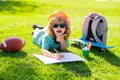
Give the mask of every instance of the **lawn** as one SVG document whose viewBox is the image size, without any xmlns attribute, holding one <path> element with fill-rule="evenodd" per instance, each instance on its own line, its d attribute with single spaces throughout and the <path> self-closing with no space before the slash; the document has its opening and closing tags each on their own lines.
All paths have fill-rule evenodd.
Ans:
<svg viewBox="0 0 120 80">
<path fill-rule="evenodd" d="M 10 37 L 11 36 L 16 36 L 21 38 L 25 41 L 25 45 L 21 51 L 20 52 L 12 53 L 6 53 L 1 50 L 0 51 L 0 80 L 120 80 L 120 48 L 119 50 L 120 44 L 120 1 L 116 0 L 101 1 L 95 0 L 83 0 L 85 1 L 79 0 L 59 0 L 61 1 L 53 0 L 25 0 L 19 0 L 11 1 L 13 0 L 8 0 L 4 1 L 0 1 L 0 42 L 1 42 L 6 38 Z M 46 65 L 44 64 L 33 56 L 32 54 L 36 53 L 37 54 L 41 54 L 40 50 L 41 50 L 39 47 L 35 46 L 32 42 L 31 32 L 33 30 L 31 26 L 34 24 L 42 25 L 44 27 L 46 26 L 48 22 L 48 18 L 53 11 L 58 10 L 63 10 L 67 13 L 71 20 L 71 26 L 72 34 L 71 34 L 69 39 L 73 38 L 77 38 L 81 37 L 82 33 L 82 23 L 85 16 L 86 15 L 91 12 L 97 12 L 103 15 L 106 19 L 108 24 L 107 45 L 114 45 L 115 47 L 108 50 L 108 52 L 104 53 L 100 53 L 98 49 L 91 49 L 90 53 L 89 58 L 85 58 L 82 54 L 82 53 L 81 49 L 75 47 L 69 46 L 68 50 L 73 53 L 80 56 L 86 60 L 86 62 L 77 62 L 65 63 Z M 70 41 L 70 45 L 74 42 Z"/>
</svg>

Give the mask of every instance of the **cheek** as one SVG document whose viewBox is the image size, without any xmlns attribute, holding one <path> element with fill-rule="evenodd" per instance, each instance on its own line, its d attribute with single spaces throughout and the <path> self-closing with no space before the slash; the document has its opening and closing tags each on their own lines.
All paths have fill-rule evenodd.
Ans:
<svg viewBox="0 0 120 80">
<path fill-rule="evenodd" d="M 64 28 L 63 31 L 64 32 L 67 30 Z"/>
<path fill-rule="evenodd" d="M 53 29 L 54 34 L 58 33 L 57 32 L 57 30 L 55 29 Z"/>
<path fill-rule="evenodd" d="M 55 32 L 57 30 L 53 28 L 53 32 Z"/>
</svg>

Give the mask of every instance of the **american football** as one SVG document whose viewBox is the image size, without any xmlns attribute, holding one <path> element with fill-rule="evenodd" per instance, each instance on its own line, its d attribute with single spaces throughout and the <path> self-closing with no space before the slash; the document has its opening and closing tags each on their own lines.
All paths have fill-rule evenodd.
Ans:
<svg viewBox="0 0 120 80">
<path fill-rule="evenodd" d="M 5 52 L 18 52 L 19 51 L 24 47 L 25 43 L 21 38 L 15 37 L 10 37 L 8 38 L 7 38 L 0 43 L 0 49 Z"/>
</svg>

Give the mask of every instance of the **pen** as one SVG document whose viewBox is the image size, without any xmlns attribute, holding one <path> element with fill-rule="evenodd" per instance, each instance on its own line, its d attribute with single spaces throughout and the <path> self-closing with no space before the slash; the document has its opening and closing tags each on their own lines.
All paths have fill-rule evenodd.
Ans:
<svg viewBox="0 0 120 80">
<path fill-rule="evenodd" d="M 54 48 L 53 50 L 57 53 L 59 53 L 59 51 Z M 65 58 L 64 57 L 61 53 L 61 58 Z"/>
<path fill-rule="evenodd" d="M 59 51 L 54 48 L 53 50 L 57 53 L 59 53 Z"/>
</svg>

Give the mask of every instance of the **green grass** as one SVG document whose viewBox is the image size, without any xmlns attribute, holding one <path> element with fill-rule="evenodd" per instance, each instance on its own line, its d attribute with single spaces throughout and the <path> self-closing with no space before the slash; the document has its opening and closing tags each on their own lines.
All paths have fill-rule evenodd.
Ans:
<svg viewBox="0 0 120 80">
<path fill-rule="evenodd" d="M 119 51 L 120 43 L 120 6 L 119 8 L 120 2 L 112 0 L 110 1 L 98 2 L 94 0 L 89 0 L 91 1 L 85 0 L 84 1 L 78 0 L 59 0 L 61 1 L 53 0 L 43 0 L 23 1 L 25 0 L 17 1 L 11 1 L 7 0 L 5 1 L 0 1 L 0 42 L 1 42 L 6 38 L 12 36 L 17 36 L 23 39 L 26 43 L 24 47 L 20 52 L 14 53 L 6 53 L 1 50 L 0 51 L 0 80 L 118 80 L 120 79 L 119 74 L 120 76 L 120 49 Z M 69 39 L 74 38 L 78 38 L 81 36 L 82 32 L 82 23 L 85 15 L 86 15 L 91 12 L 97 12 L 102 14 L 107 19 L 108 27 L 109 27 L 107 37 L 107 45 L 113 45 L 116 47 L 108 50 L 108 52 L 104 54 L 100 54 L 98 50 L 96 49 L 91 49 L 90 56 L 89 58 L 85 58 L 82 56 L 82 52 L 81 49 L 75 48 L 71 46 L 67 49 L 77 55 L 81 56 L 83 58 L 87 60 L 86 62 L 79 62 L 65 63 L 46 65 L 34 57 L 33 58 L 32 54 L 36 53 L 40 54 L 40 48 L 34 45 L 33 46 L 31 34 L 32 30 L 31 26 L 34 24 L 38 24 L 44 26 L 46 26 L 48 22 L 48 18 L 53 11 L 57 10 L 58 9 L 63 10 L 67 13 L 71 20 L 71 23 L 72 33 Z M 71 45 L 74 42 L 70 41 Z"/>
</svg>

